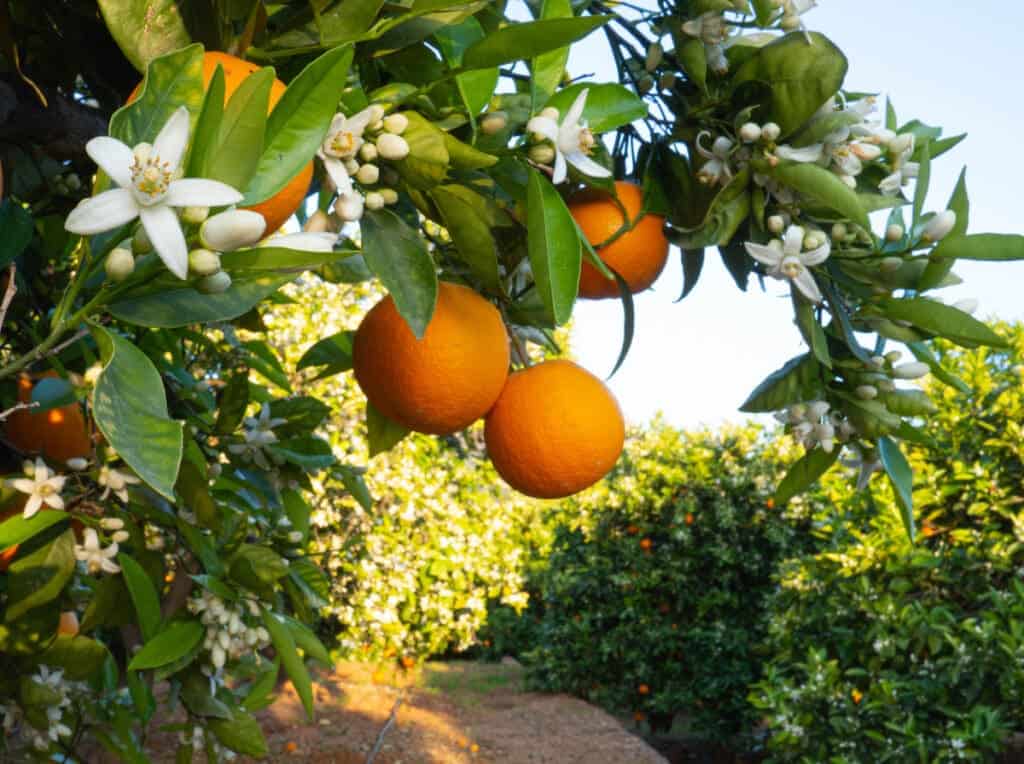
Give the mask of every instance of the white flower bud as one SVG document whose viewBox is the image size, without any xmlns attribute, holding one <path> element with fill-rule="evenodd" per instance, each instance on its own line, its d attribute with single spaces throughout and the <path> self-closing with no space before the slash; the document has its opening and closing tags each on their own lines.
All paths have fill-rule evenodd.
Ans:
<svg viewBox="0 0 1024 764">
<path fill-rule="evenodd" d="M 539 112 L 539 116 L 544 117 L 551 120 L 556 122 L 559 120 L 560 114 L 558 109 L 554 107 L 546 107 Z"/>
<path fill-rule="evenodd" d="M 544 143 L 531 146 L 527 153 L 530 160 L 538 164 L 548 165 L 555 160 L 555 150 L 550 144 Z"/>
<path fill-rule="evenodd" d="M 906 133 L 900 134 L 891 139 L 888 144 L 888 148 L 890 152 L 897 155 L 901 154 L 905 151 L 912 148 L 914 144 L 914 138 L 913 134 Z"/>
<path fill-rule="evenodd" d="M 809 231 L 804 238 L 803 245 L 805 249 L 812 250 L 824 245 L 827 241 L 826 235 L 821 231 Z"/>
<path fill-rule="evenodd" d="M 107 257 L 104 264 L 104 268 L 107 275 L 111 280 L 118 282 L 123 281 L 131 275 L 135 267 L 135 261 L 131 251 L 119 247 L 112 250 Z"/>
<path fill-rule="evenodd" d="M 851 189 L 856 189 L 857 182 L 855 177 L 851 175 L 843 174 L 836 175 L 840 180 L 842 182 Z"/>
<path fill-rule="evenodd" d="M 205 249 L 193 249 L 188 255 L 188 266 L 190 271 L 199 276 L 208 276 L 218 272 L 221 268 L 220 257 L 218 253 Z"/>
<path fill-rule="evenodd" d="M 119 518 L 104 518 L 100 520 L 100 527 L 106 530 L 116 531 L 124 528 L 124 522 Z"/>
<path fill-rule="evenodd" d="M 904 234 L 904 228 L 898 224 L 891 224 L 886 227 L 885 238 L 887 242 L 896 242 L 903 238 Z"/>
<path fill-rule="evenodd" d="M 858 397 L 863 400 L 870 400 L 876 398 L 878 394 L 878 389 L 873 385 L 861 385 L 856 388 L 855 392 Z"/>
<path fill-rule="evenodd" d="M 386 116 L 383 121 L 384 129 L 389 133 L 396 135 L 402 134 L 408 126 L 409 122 L 408 118 L 404 114 L 396 113 Z"/>
<path fill-rule="evenodd" d="M 777 141 L 781 135 L 781 128 L 777 123 L 769 122 L 762 126 L 761 136 L 766 142 L 773 143 Z"/>
<path fill-rule="evenodd" d="M 832 236 L 833 240 L 841 241 L 846 239 L 849 233 L 845 224 L 841 223 L 835 223 L 832 228 Z"/>
<path fill-rule="evenodd" d="M 219 645 L 215 645 L 211 650 L 211 661 L 214 667 L 217 669 L 223 668 L 226 658 L 225 650 Z"/>
<path fill-rule="evenodd" d="M 953 303 L 952 307 L 953 307 L 965 313 L 972 314 L 977 311 L 980 302 L 974 298 L 967 298 Z"/>
<path fill-rule="evenodd" d="M 408 143 L 399 135 L 390 133 L 386 133 L 378 137 L 376 143 L 380 156 L 385 159 L 396 161 L 404 159 L 409 154 L 410 148 Z"/>
<path fill-rule="evenodd" d="M 878 388 L 881 392 L 890 393 L 896 391 L 896 386 L 891 380 L 885 379 L 887 380 L 882 380 L 877 383 Z"/>
<path fill-rule="evenodd" d="M 835 434 L 835 427 L 829 422 L 822 423 L 815 424 L 815 435 L 820 440 L 829 440 L 834 438 Z"/>
<path fill-rule="evenodd" d="M 343 164 L 346 171 L 348 175 L 353 176 L 357 173 L 361 165 L 354 159 L 352 158 L 344 160 Z"/>
<path fill-rule="evenodd" d="M 766 224 L 769 232 L 776 234 L 780 234 L 784 231 L 786 226 L 785 219 L 780 215 L 772 215 L 767 219 Z"/>
<path fill-rule="evenodd" d="M 80 457 L 74 457 L 67 460 L 66 463 L 69 468 L 75 471 L 81 471 L 85 469 L 89 466 L 89 462 L 87 459 Z"/>
<path fill-rule="evenodd" d="M 185 223 L 197 225 L 205 221 L 209 215 L 209 207 L 188 206 L 181 209 L 180 214 L 180 219 Z"/>
<path fill-rule="evenodd" d="M 383 199 L 386 205 L 392 205 L 398 202 L 399 196 L 396 190 L 391 188 L 380 188 L 379 192 Z"/>
<path fill-rule="evenodd" d="M 369 113 L 369 117 L 368 122 L 372 124 L 379 122 L 384 118 L 385 110 L 381 104 L 372 104 L 368 107 Z"/>
<path fill-rule="evenodd" d="M 206 294 L 218 294 L 223 292 L 230 288 L 232 281 L 228 273 L 224 271 L 219 271 L 201 278 L 196 284 L 196 289 L 200 292 Z"/>
<path fill-rule="evenodd" d="M 140 255 L 148 253 L 152 251 L 153 247 L 143 225 L 139 225 L 133 236 L 131 246 L 133 253 Z"/>
<path fill-rule="evenodd" d="M 378 153 L 375 143 L 366 142 L 360 147 L 359 156 L 364 162 L 371 162 L 377 159 Z"/>
<path fill-rule="evenodd" d="M 808 404 L 808 418 L 812 421 L 818 420 L 828 412 L 830 407 L 827 401 L 818 400 Z"/>
<path fill-rule="evenodd" d="M 953 210 L 944 210 L 933 217 L 926 223 L 922 232 L 922 237 L 925 242 L 934 242 L 939 241 L 946 237 L 956 225 L 957 216 Z"/>
<path fill-rule="evenodd" d="M 329 216 L 321 210 L 316 210 L 306 221 L 302 228 L 303 232 L 319 233 L 331 230 L 331 222 Z"/>
<path fill-rule="evenodd" d="M 879 158 L 882 152 L 880 147 L 870 143 L 855 142 L 849 145 L 851 152 L 858 158 L 864 161 L 872 161 Z"/>
<path fill-rule="evenodd" d="M 130 539 L 130 534 L 126 531 L 120 530 L 113 533 L 112 537 L 112 541 L 119 544 L 124 542 Z"/>
<path fill-rule="evenodd" d="M 712 153 L 716 156 L 721 157 L 731 150 L 734 142 L 725 136 L 720 136 L 712 143 Z"/>
<path fill-rule="evenodd" d="M 660 64 L 663 58 L 664 51 L 660 43 L 654 41 L 648 48 L 645 60 L 645 68 L 647 72 L 653 72 Z"/>
<path fill-rule="evenodd" d="M 380 173 L 378 167 L 373 164 L 364 164 L 359 169 L 355 176 L 358 182 L 365 185 L 372 185 L 378 182 Z"/>
<path fill-rule="evenodd" d="M 795 14 L 784 14 L 780 22 L 780 28 L 786 31 L 792 31 L 798 29 L 801 23 L 799 15 Z"/>
<path fill-rule="evenodd" d="M 483 133 L 487 135 L 493 135 L 498 133 L 507 127 L 507 114 L 503 111 L 497 111 L 484 114 L 480 121 L 480 128 Z"/>
<path fill-rule="evenodd" d="M 333 207 L 335 214 L 344 221 L 349 222 L 357 221 L 362 218 L 364 207 L 364 201 L 362 196 L 355 192 L 340 195 L 335 202 Z"/>
<path fill-rule="evenodd" d="M 901 268 L 903 264 L 902 258 L 893 256 L 884 258 L 880 261 L 879 268 L 882 273 L 892 274 Z"/>
<path fill-rule="evenodd" d="M 287 534 L 288 540 L 293 543 L 298 543 L 302 541 L 303 535 L 301 531 L 292 531 Z"/>
<path fill-rule="evenodd" d="M 901 351 L 897 350 L 893 350 L 885 354 L 885 360 L 891 364 L 894 364 L 899 362 L 903 355 Z"/>
<path fill-rule="evenodd" d="M 927 364 L 920 362 L 911 362 L 892 368 L 892 376 L 898 379 L 911 380 L 921 378 L 928 374 L 930 369 Z"/>
<path fill-rule="evenodd" d="M 368 210 L 380 210 L 385 204 L 384 197 L 378 192 L 372 191 L 367 193 L 365 199 L 365 205 Z"/>
<path fill-rule="evenodd" d="M 79 176 L 75 173 L 69 173 L 63 178 L 68 188 L 73 192 L 79 190 L 82 184 Z"/>
<path fill-rule="evenodd" d="M 237 249 L 254 245 L 265 234 L 266 222 L 262 215 L 250 210 L 230 210 L 213 216 L 207 219 L 200 228 L 199 239 L 204 248 L 220 252 L 229 252 Z"/>
<path fill-rule="evenodd" d="M 762 132 L 762 128 L 754 122 L 747 122 L 740 127 L 739 132 L 740 139 L 745 143 L 752 143 L 757 141 L 761 138 Z"/>
</svg>

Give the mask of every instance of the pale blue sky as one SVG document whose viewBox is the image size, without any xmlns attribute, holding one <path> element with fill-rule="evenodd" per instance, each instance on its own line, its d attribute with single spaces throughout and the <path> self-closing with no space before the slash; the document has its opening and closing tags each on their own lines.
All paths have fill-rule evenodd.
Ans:
<svg viewBox="0 0 1024 764">
<path fill-rule="evenodd" d="M 831 37 L 850 59 L 847 88 L 892 95 L 901 123 L 912 118 L 943 127 L 947 135 L 968 132 L 968 139 L 933 165 L 928 209 L 943 208 L 962 165 L 967 164 L 971 209 L 970 232 L 1024 233 L 1020 185 L 1024 172 L 1024 114 L 1019 99 L 1024 7 L 987 0 L 971 4 L 897 0 L 825 0 L 805 17 L 809 27 Z M 630 421 L 641 422 L 660 410 L 674 423 L 686 427 L 746 418 L 736 410 L 756 383 L 803 348 L 793 325 L 787 288 L 771 281 L 765 294 L 753 283 L 749 293 L 739 293 L 714 250 L 709 250 L 704 274 L 695 292 L 680 304 L 673 304 L 682 287 L 678 255 L 674 250 L 665 273 L 652 290 L 636 299 L 637 330 L 633 348 L 623 368 L 609 383 Z M 966 284 L 940 293 L 949 297 L 978 297 L 981 302 L 979 315 L 1024 320 L 1024 263 L 998 264 L 968 263 L 957 267 Z M 621 308 L 616 301 L 580 302 L 576 310 L 573 350 L 581 364 L 603 377 L 613 367 L 621 337 Z M 616 78 L 599 32 L 574 50 L 569 73 L 595 72 L 595 81 Z"/>
</svg>

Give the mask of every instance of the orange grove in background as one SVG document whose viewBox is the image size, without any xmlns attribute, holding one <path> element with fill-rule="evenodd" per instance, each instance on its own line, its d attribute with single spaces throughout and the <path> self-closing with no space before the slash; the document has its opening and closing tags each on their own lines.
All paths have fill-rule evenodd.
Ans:
<svg viewBox="0 0 1024 764">
<path fill-rule="evenodd" d="M 471 288 L 447 282 L 440 282 L 435 310 L 422 339 L 417 339 L 399 312 L 391 295 L 385 297 L 366 314 L 355 335 L 353 346 L 353 366 L 356 379 L 372 405 L 384 416 L 414 431 L 442 435 L 463 429 L 487 413 L 501 394 L 508 374 L 510 355 L 507 333 L 499 311 Z"/>
<path fill-rule="evenodd" d="M 665 220 L 662 216 L 647 213 L 638 219 L 642 208 L 642 189 L 634 183 L 616 180 L 615 187 L 617 196 L 633 224 L 632 228 L 607 245 L 597 249 L 598 256 L 627 282 L 632 293 L 637 293 L 650 287 L 661 273 L 667 261 L 669 245 L 663 231 Z M 624 223 L 622 211 L 609 194 L 598 190 L 589 189 L 569 199 L 569 210 L 589 242 L 595 247 L 615 235 Z M 585 259 L 582 264 L 579 287 L 579 296 L 593 299 L 618 298 L 619 290 L 616 281 L 605 277 Z"/>
<path fill-rule="evenodd" d="M 510 376 L 500 397 L 486 419 L 485 438 L 489 455 L 502 478 L 521 493 L 538 498 L 561 498 L 577 492 L 596 482 L 614 466 L 623 448 L 625 432 L 624 419 L 617 402 L 605 385 L 596 377 L 570 360 L 550 360 L 514 373 Z"/>
<path fill-rule="evenodd" d="M 3 424 L 5 437 L 14 448 L 24 454 L 40 454 L 51 461 L 63 463 L 72 458 L 89 456 L 92 451 L 92 443 L 86 418 L 81 406 L 77 402 L 38 413 L 24 409 L 13 412 Z M 22 403 L 29 403 L 35 382 L 27 375 L 21 375 L 18 380 L 18 400 Z M 53 370 L 43 373 L 39 378 L 58 376 Z"/>
<path fill-rule="evenodd" d="M 274 196 L 258 204 L 248 208 L 261 214 L 266 222 L 266 233 L 270 234 L 278 230 L 299 207 L 308 193 L 314 170 L 313 162 L 311 160 L 297 175 Z M 204 54 L 202 65 L 202 75 L 204 87 L 208 87 L 218 65 L 223 68 L 225 83 L 225 103 L 248 76 L 260 69 L 258 65 L 226 53 L 215 51 L 209 51 Z M 268 104 L 268 113 L 272 110 L 284 94 L 287 85 L 276 78 L 271 85 Z M 134 101 L 141 91 L 143 82 L 140 82 L 128 97 L 127 103 Z"/>
</svg>

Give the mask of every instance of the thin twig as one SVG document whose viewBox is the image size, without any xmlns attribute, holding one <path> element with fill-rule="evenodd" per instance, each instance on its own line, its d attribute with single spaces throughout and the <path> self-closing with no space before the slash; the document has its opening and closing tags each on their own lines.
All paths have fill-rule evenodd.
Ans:
<svg viewBox="0 0 1024 764">
<path fill-rule="evenodd" d="M 16 266 L 13 262 L 8 269 L 8 282 L 0 306 L 0 327 L 1 329 L 10 305 L 17 291 L 16 281 L 15 276 Z"/>
<path fill-rule="evenodd" d="M 54 356 L 58 354 L 69 346 L 73 344 L 89 334 L 89 329 L 80 329 L 77 333 L 67 340 L 61 343 L 47 352 L 46 357 Z"/>
<path fill-rule="evenodd" d="M 31 402 L 20 402 L 11 407 L 10 408 L 0 412 L 0 422 L 5 421 L 9 416 L 18 411 L 37 407 L 41 404 L 37 401 Z"/>
<path fill-rule="evenodd" d="M 391 726 L 395 723 L 397 712 L 404 699 L 404 695 L 400 695 L 396 700 L 392 708 L 388 719 L 378 734 L 376 741 L 364 764 L 373 764 L 376 757 L 381 751 L 385 737 Z"/>
</svg>

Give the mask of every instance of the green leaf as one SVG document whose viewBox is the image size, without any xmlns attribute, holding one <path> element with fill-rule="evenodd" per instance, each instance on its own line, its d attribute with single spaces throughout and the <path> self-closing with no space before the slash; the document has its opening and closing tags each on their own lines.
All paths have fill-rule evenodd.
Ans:
<svg viewBox="0 0 1024 764">
<path fill-rule="evenodd" d="M 309 472 L 315 472 L 331 466 L 336 461 L 329 443 L 321 438 L 313 436 L 291 438 L 265 447 L 268 452 Z"/>
<path fill-rule="evenodd" d="M 363 254 L 368 266 L 379 278 L 394 300 L 396 307 L 416 337 L 422 339 L 433 313 L 437 297 L 438 284 L 434 263 L 418 233 L 390 210 L 365 211 L 361 222 Z"/>
<path fill-rule="evenodd" d="M 894 490 L 894 494 L 901 513 L 901 517 L 909 539 L 913 542 L 915 538 L 915 525 L 913 511 L 913 477 L 911 468 L 898 445 L 888 437 L 881 437 L 878 441 L 878 450 L 879 458 L 889 478 Z"/>
<path fill-rule="evenodd" d="M 181 465 L 175 487 L 175 491 L 180 497 L 180 504 L 190 509 L 195 515 L 200 526 L 204 528 L 217 529 L 220 525 L 217 509 L 209 490 L 206 462 L 200 466 L 189 459 L 184 459 Z M 190 439 L 188 447 L 198 449 L 194 441 Z"/>
<path fill-rule="evenodd" d="M 333 666 L 333 662 L 324 646 L 309 628 L 295 619 L 284 615 L 284 624 L 292 636 L 297 647 L 304 651 L 306 658 L 314 660 L 327 667 Z"/>
<path fill-rule="evenodd" d="M 162 619 L 160 609 L 159 595 L 152 581 L 138 562 L 127 554 L 121 553 L 118 557 L 118 561 L 122 569 L 123 576 L 134 606 L 144 642 L 148 642 L 159 632 Z"/>
<path fill-rule="evenodd" d="M 827 37 L 815 32 L 793 32 L 761 48 L 738 69 L 733 78 L 735 85 L 751 81 L 763 82 L 770 88 L 770 97 L 766 110 L 758 112 L 760 121 L 774 121 L 781 126 L 783 139 L 810 119 L 819 108 L 841 88 L 848 66 L 845 56 Z"/>
<path fill-rule="evenodd" d="M 297 653 L 294 639 L 288 628 L 272 613 L 265 608 L 261 607 L 262 619 L 265 626 L 270 635 L 272 643 L 294 687 L 302 702 L 308 717 L 312 719 L 313 711 L 313 702 L 311 678 L 302 660 Z"/>
<path fill-rule="evenodd" d="M 480 150 L 455 138 L 449 133 L 445 132 L 443 136 L 451 167 L 464 170 L 477 170 L 491 167 L 498 162 L 498 157 Z"/>
<path fill-rule="evenodd" d="M 987 261 L 1010 261 L 1024 259 L 1024 235 L 983 233 L 968 235 L 951 235 L 944 238 L 932 252 L 931 257 L 942 258 Z"/>
<path fill-rule="evenodd" d="M 40 413 L 52 409 L 75 403 L 77 399 L 74 388 L 67 380 L 60 377 L 47 377 L 36 382 L 31 391 L 31 402 L 36 403 L 33 413 Z"/>
<path fill-rule="evenodd" d="M 974 391 L 968 384 L 944 368 L 939 360 L 923 342 L 908 343 L 907 346 L 917 360 L 928 364 L 932 375 L 945 384 L 965 394 L 970 394 Z"/>
<path fill-rule="evenodd" d="M 459 23 L 443 27 L 435 33 L 435 37 L 447 62 L 454 68 L 461 66 L 464 50 L 485 37 L 485 33 L 476 17 L 469 17 Z M 499 74 L 497 67 L 463 73 L 456 76 L 456 84 L 468 114 L 472 117 L 480 112 L 488 103 L 498 82 Z"/>
<path fill-rule="evenodd" d="M 545 103 L 555 93 L 563 78 L 569 55 L 569 46 L 563 46 L 535 56 L 530 63 L 530 72 L 531 104 L 535 106 Z M 570 0 L 543 0 L 539 15 L 539 19 L 568 18 L 574 16 Z"/>
<path fill-rule="evenodd" d="M 174 662 L 189 654 L 201 641 L 206 631 L 200 622 L 193 620 L 179 620 L 170 622 L 137 652 L 128 665 L 128 669 L 134 671 L 157 668 Z"/>
<path fill-rule="evenodd" d="M 327 51 L 307 66 L 291 82 L 267 121 L 263 149 L 251 182 L 246 189 L 243 205 L 250 206 L 270 198 L 295 177 L 310 160 L 324 138 L 338 105 L 339 93 L 346 79 L 353 55 L 352 46 L 343 46 Z"/>
<path fill-rule="evenodd" d="M 617 372 L 626 359 L 632 343 L 635 327 L 635 312 L 632 291 L 629 285 L 619 273 L 607 266 L 611 270 L 618 288 L 623 309 L 623 338 L 619 355 L 611 372 L 608 376 L 609 380 Z"/>
<path fill-rule="evenodd" d="M 704 43 L 700 39 L 687 37 L 681 41 L 677 48 L 677 56 L 682 70 L 693 83 L 702 91 L 707 91 L 707 74 L 708 70 L 707 55 Z"/>
<path fill-rule="evenodd" d="M 43 509 L 27 519 L 20 513 L 0 523 L 0 551 L 24 542 L 52 526 L 64 520 L 68 520 L 70 516 L 64 511 Z"/>
<path fill-rule="evenodd" d="M 214 159 L 213 152 L 218 143 L 218 137 L 223 116 L 226 93 L 225 76 L 223 66 L 218 63 L 207 89 L 192 137 L 192 147 L 189 154 L 187 177 L 209 177 L 207 170 L 208 162 Z"/>
<path fill-rule="evenodd" d="M 116 111 L 110 120 L 109 135 L 131 146 L 152 141 L 177 108 L 184 105 L 194 117 L 201 111 L 204 98 L 202 75 L 203 50 L 200 45 L 191 45 L 185 48 L 158 57 L 149 64 L 140 96 L 133 102 Z"/>
<path fill-rule="evenodd" d="M 180 696 L 188 711 L 195 715 L 223 719 L 232 719 L 231 709 L 224 703 L 211 694 L 209 678 L 197 670 L 193 669 L 187 673 L 181 685 Z"/>
<path fill-rule="evenodd" d="M 915 184 L 915 190 L 913 202 L 913 214 L 912 221 L 915 226 L 920 222 L 930 182 L 931 161 L 930 148 L 930 144 L 926 141 L 920 148 L 921 157 L 920 160 L 919 172 Z"/>
<path fill-rule="evenodd" d="M 56 538 L 28 554 L 17 557 L 8 568 L 7 591 L 7 605 L 3 620 L 9 624 L 32 609 L 47 604 L 58 597 L 74 572 L 75 565 L 73 532 L 67 530 Z"/>
<path fill-rule="evenodd" d="M 749 413 L 780 411 L 788 405 L 812 400 L 820 391 L 819 364 L 811 354 L 804 354 L 788 361 L 785 365 L 768 376 L 751 394 L 739 409 Z"/>
<path fill-rule="evenodd" d="M 388 451 L 408 435 L 410 431 L 403 426 L 386 417 L 367 401 L 366 412 L 368 435 L 368 445 L 370 457 Z"/>
<path fill-rule="evenodd" d="M 224 110 L 215 144 L 211 150 L 205 164 L 204 177 L 223 182 L 237 189 L 246 188 L 256 170 L 264 142 L 270 93 L 275 77 L 274 68 L 264 67 L 245 78 L 232 95 Z"/>
<path fill-rule="evenodd" d="M 296 369 L 301 370 L 306 368 L 319 366 L 323 367 L 313 379 L 320 379 L 352 369 L 353 357 L 352 359 L 354 331 L 343 331 L 319 341 L 310 347 L 303 355 L 297 363 Z"/>
<path fill-rule="evenodd" d="M 408 119 L 408 125 L 402 135 L 410 148 L 408 156 L 394 164 L 401 177 L 414 189 L 427 190 L 441 182 L 446 176 L 450 160 L 450 156 L 447 146 L 446 133 L 417 112 L 406 111 L 401 113 Z"/>
<path fill-rule="evenodd" d="M 110 654 L 105 645 L 88 637 L 77 635 L 59 635 L 38 657 L 39 663 L 54 667 L 62 668 L 66 679 L 80 681 L 88 679 L 100 671 L 104 662 Z"/>
<path fill-rule="evenodd" d="M 373 501 L 363 476 L 365 470 L 347 465 L 338 465 L 336 468 L 336 474 L 340 476 L 343 484 L 345 488 L 349 493 L 366 511 L 370 511 L 373 505 Z"/>
<path fill-rule="evenodd" d="M 249 388 L 248 369 L 243 369 L 232 375 L 228 380 L 218 398 L 218 411 L 215 427 L 215 431 L 220 434 L 230 434 L 236 430 L 244 417 L 249 401 Z"/>
<path fill-rule="evenodd" d="M 463 66 L 468 69 L 477 69 L 497 66 L 515 61 L 533 58 L 541 54 L 563 47 L 584 37 L 594 30 L 611 20 L 611 16 L 585 16 L 587 17 L 555 18 L 507 25 L 491 33 L 468 48 L 463 55 Z"/>
<path fill-rule="evenodd" d="M 901 416 L 910 417 L 923 416 L 935 413 L 939 409 L 928 394 L 922 390 L 910 389 L 899 389 L 889 392 L 880 394 L 879 399 L 893 413 Z"/>
<path fill-rule="evenodd" d="M 273 246 L 262 246 L 253 248 L 236 250 L 221 255 L 221 268 L 233 272 L 284 271 L 311 270 L 355 256 L 358 253 L 354 250 L 336 250 L 328 252 L 313 252 Z"/>
<path fill-rule="evenodd" d="M 294 280 L 294 275 L 261 274 L 238 276 L 227 290 L 218 294 L 203 294 L 188 283 L 176 279 L 166 281 L 166 288 L 136 297 L 128 296 L 108 306 L 110 313 L 119 319 L 137 325 L 159 328 L 177 328 L 188 325 L 230 320 L 245 314 L 288 282 Z"/>
<path fill-rule="evenodd" d="M 93 414 L 98 427 L 111 446 L 138 475 L 155 490 L 169 500 L 174 500 L 174 486 L 183 451 L 183 423 L 169 418 L 163 384 L 159 373 L 144 353 L 127 340 L 101 326 L 94 326 L 92 332 L 100 350 L 104 366 L 93 390 L 92 403 Z"/>
<path fill-rule="evenodd" d="M 241 704 L 245 710 L 253 712 L 260 710 L 270 705 L 273 701 L 273 693 L 276 687 L 277 679 L 280 669 L 280 659 L 278 658 L 270 668 L 264 672 L 253 682 Z"/>
<path fill-rule="evenodd" d="M 268 753 L 268 747 L 259 723 L 252 715 L 239 708 L 231 710 L 232 718 L 228 719 L 212 718 L 207 720 L 206 726 L 217 738 L 220 743 L 231 750 L 241 754 L 257 757 L 265 757 Z"/>
<path fill-rule="evenodd" d="M 926 298 L 911 298 L 907 299 L 883 299 L 879 301 L 886 318 L 895 321 L 905 321 L 920 329 L 946 338 L 965 347 L 973 347 L 983 345 L 999 348 L 1009 347 L 1009 343 L 985 324 L 966 313 L 955 308 Z"/>
<path fill-rule="evenodd" d="M 551 320 L 559 325 L 569 320 L 577 294 L 581 268 L 581 246 L 576 225 L 564 201 L 552 184 L 535 171 L 531 171 L 528 184 L 527 219 L 528 252 L 536 287 Z"/>
<path fill-rule="evenodd" d="M 489 223 L 491 216 L 485 200 L 478 194 L 466 186 L 453 184 L 438 186 L 431 191 L 430 195 L 440 211 L 445 226 L 448 230 L 461 260 L 467 264 L 475 277 L 490 291 L 501 292 L 497 248 Z"/>
<path fill-rule="evenodd" d="M 870 221 L 856 193 L 842 182 L 835 174 L 824 168 L 814 164 L 783 161 L 776 166 L 768 169 L 768 173 L 782 184 L 788 186 L 847 218 L 865 229 L 870 231 Z"/>
<path fill-rule="evenodd" d="M 805 490 L 829 470 L 838 459 L 841 451 L 840 447 L 835 449 L 830 453 L 826 453 L 822 448 L 814 448 L 806 453 L 790 467 L 777 489 L 774 498 L 775 502 L 780 505 Z"/>
<path fill-rule="evenodd" d="M 99 581 L 90 598 L 80 624 L 80 632 L 86 633 L 102 626 L 118 626 L 135 621 L 134 608 L 124 607 L 130 596 L 124 581 L 124 576 L 104 576 Z"/>
<path fill-rule="evenodd" d="M 588 91 L 582 118 L 587 121 L 589 128 L 596 134 L 610 131 L 647 116 L 647 106 L 644 100 L 622 85 L 611 83 L 578 83 L 560 90 L 547 102 L 546 106 L 557 108 L 563 116 L 583 90 Z"/>
<path fill-rule="evenodd" d="M 153 59 L 189 45 L 191 38 L 186 28 L 177 0 L 97 0 L 104 21 L 112 37 L 131 64 L 142 73 Z"/>
<path fill-rule="evenodd" d="M 956 185 L 947 204 L 947 208 L 953 211 L 956 215 L 956 221 L 954 226 L 951 230 L 949 236 L 959 236 L 965 234 L 969 227 L 970 207 L 966 179 L 966 166 L 961 172 Z"/>
<path fill-rule="evenodd" d="M 704 249 L 680 249 L 683 267 L 684 283 L 682 293 L 676 301 L 677 303 L 689 295 L 695 287 L 699 279 L 704 263 Z"/>
<path fill-rule="evenodd" d="M 34 230 L 33 218 L 27 209 L 20 204 L 8 198 L 0 204 L 0 268 L 5 268 L 19 256 L 27 247 L 31 241 Z"/>
<path fill-rule="evenodd" d="M 242 544 L 236 552 L 230 564 L 230 577 L 239 583 L 257 592 L 272 590 L 274 584 L 288 573 L 288 565 L 282 557 L 269 547 L 256 544 Z"/>
<path fill-rule="evenodd" d="M 814 306 L 801 296 L 794 292 L 792 297 L 796 322 L 805 341 L 810 347 L 814 356 L 823 366 L 832 367 L 832 362 L 824 329 L 815 316 Z"/>
</svg>

